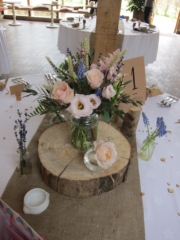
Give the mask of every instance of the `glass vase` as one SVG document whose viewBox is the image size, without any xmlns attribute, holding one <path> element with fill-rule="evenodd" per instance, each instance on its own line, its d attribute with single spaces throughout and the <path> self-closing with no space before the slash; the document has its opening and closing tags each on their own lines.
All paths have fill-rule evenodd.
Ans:
<svg viewBox="0 0 180 240">
<path fill-rule="evenodd" d="M 31 158 L 29 152 L 25 149 L 27 148 L 20 149 L 19 147 L 17 150 L 17 168 L 21 176 L 22 175 L 27 175 L 31 173 L 32 167 Z"/>
<path fill-rule="evenodd" d="M 92 147 L 93 146 L 93 142 L 97 140 L 97 136 L 98 120 L 98 116 L 97 114 L 93 114 L 88 117 L 84 117 L 77 119 L 73 116 L 71 116 L 71 137 L 72 143 L 76 149 L 82 150 L 86 150 Z"/>
<path fill-rule="evenodd" d="M 142 147 L 139 154 L 139 158 L 145 161 L 146 161 L 150 160 L 152 156 L 156 145 L 155 140 L 149 137 L 146 137 L 148 138 L 143 141 Z"/>
<path fill-rule="evenodd" d="M 95 153 L 94 148 L 91 148 L 87 150 L 84 156 L 84 162 L 87 168 L 92 171 L 95 172 L 100 172 L 104 170 L 105 169 L 103 169 L 99 166 L 98 166 L 97 162 L 94 157 Z"/>
<path fill-rule="evenodd" d="M 49 124 L 49 126 L 51 126 L 55 124 L 61 123 L 62 122 L 66 122 L 67 120 L 64 115 L 63 116 L 60 112 L 58 113 L 54 113 L 51 118 Z"/>
</svg>

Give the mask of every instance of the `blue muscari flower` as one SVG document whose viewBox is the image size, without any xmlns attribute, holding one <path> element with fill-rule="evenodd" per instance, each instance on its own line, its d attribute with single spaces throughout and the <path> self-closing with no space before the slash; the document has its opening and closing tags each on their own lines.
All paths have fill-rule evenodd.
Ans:
<svg viewBox="0 0 180 240">
<path fill-rule="evenodd" d="M 164 136 L 167 132 L 166 130 L 166 126 L 164 122 L 165 121 L 162 121 L 160 126 L 159 127 L 157 131 L 157 135 L 160 137 Z"/>
<path fill-rule="evenodd" d="M 149 125 L 149 120 L 145 114 L 146 113 L 142 112 L 143 120 L 143 121 L 145 125 L 145 126 Z"/>
<path fill-rule="evenodd" d="M 85 72 L 84 67 L 82 59 L 79 64 L 77 72 L 79 79 L 83 79 L 84 77 Z"/>
<path fill-rule="evenodd" d="M 102 92 L 101 88 L 98 88 L 97 93 L 96 91 L 95 95 L 101 98 L 102 94 Z"/>
<path fill-rule="evenodd" d="M 163 121 L 163 117 L 159 118 L 158 116 L 157 120 L 156 127 L 160 127 Z"/>
</svg>

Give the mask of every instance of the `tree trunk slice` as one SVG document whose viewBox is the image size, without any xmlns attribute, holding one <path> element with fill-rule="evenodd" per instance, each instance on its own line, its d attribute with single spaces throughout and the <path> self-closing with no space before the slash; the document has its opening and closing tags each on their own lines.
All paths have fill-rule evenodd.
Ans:
<svg viewBox="0 0 180 240">
<path fill-rule="evenodd" d="M 114 143 L 118 154 L 117 160 L 109 169 L 98 172 L 93 172 L 86 168 L 84 161 L 84 151 L 80 151 L 74 148 L 71 142 L 71 124 L 69 120 L 68 122 L 57 124 L 46 129 L 39 138 L 38 152 L 39 156 L 39 166 L 42 177 L 46 184 L 59 193 L 72 197 L 90 197 L 112 190 L 122 182 L 126 173 L 130 159 L 132 156 L 131 147 L 127 139 L 116 129 L 107 123 L 99 120 L 98 127 L 98 140 L 110 141 Z"/>
</svg>

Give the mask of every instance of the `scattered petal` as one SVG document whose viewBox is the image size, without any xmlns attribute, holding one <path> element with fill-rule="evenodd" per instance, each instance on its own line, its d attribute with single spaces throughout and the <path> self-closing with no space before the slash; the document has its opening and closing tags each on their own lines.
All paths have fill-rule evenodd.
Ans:
<svg viewBox="0 0 180 240">
<path fill-rule="evenodd" d="M 166 184 L 171 185 L 169 182 Z"/>
<path fill-rule="evenodd" d="M 180 213 L 177 214 L 180 216 Z"/>
<path fill-rule="evenodd" d="M 178 187 L 180 187 L 180 185 L 178 184 L 175 185 Z"/>
<path fill-rule="evenodd" d="M 5 139 L 5 137 L 2 138 Z"/>
<path fill-rule="evenodd" d="M 26 107 L 25 111 L 29 110 L 27 109 Z"/>
<path fill-rule="evenodd" d="M 165 162 L 165 158 L 160 158 L 162 159 L 160 160 Z"/>
<path fill-rule="evenodd" d="M 167 130 L 167 132 L 172 133 L 172 131 L 171 130 Z"/>
<path fill-rule="evenodd" d="M 173 156 L 170 157 L 173 158 Z"/>
<path fill-rule="evenodd" d="M 11 104 L 10 108 L 14 107 L 12 106 Z"/>
<path fill-rule="evenodd" d="M 171 193 L 175 192 L 174 191 L 173 189 L 168 188 L 168 192 Z"/>
<path fill-rule="evenodd" d="M 141 191 L 141 196 L 144 196 L 146 194 L 142 192 Z"/>
</svg>

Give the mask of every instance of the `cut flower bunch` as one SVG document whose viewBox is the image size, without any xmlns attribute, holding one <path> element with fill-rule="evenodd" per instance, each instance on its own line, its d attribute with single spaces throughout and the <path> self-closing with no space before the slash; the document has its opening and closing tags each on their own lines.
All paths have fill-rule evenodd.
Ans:
<svg viewBox="0 0 180 240">
<path fill-rule="evenodd" d="M 126 103 L 131 103 L 134 105 L 141 104 L 141 101 L 133 101 L 128 95 L 123 92 L 126 86 L 130 81 L 124 83 L 123 81 L 124 75 L 120 73 L 123 66 L 122 62 L 125 52 L 121 53 L 119 49 L 118 49 L 107 57 L 102 58 L 101 53 L 98 58 L 98 64 L 90 64 L 92 60 L 90 54 L 89 39 L 86 37 L 74 57 L 69 50 L 67 50 L 67 59 L 57 68 L 48 57 L 46 57 L 60 80 L 55 83 L 53 87 L 50 87 L 44 84 L 42 88 L 38 92 L 34 90 L 28 89 L 24 91 L 30 95 L 38 95 L 38 100 L 39 106 L 28 116 L 30 117 L 39 114 L 54 113 L 59 114 L 61 110 L 67 109 L 72 115 L 72 140 L 75 147 L 85 150 L 90 147 L 91 143 L 97 139 L 97 115 L 100 115 L 103 120 L 110 121 L 113 117 L 116 114 L 123 118 L 124 111 L 116 108 L 115 105 L 121 102 Z"/>
<path fill-rule="evenodd" d="M 147 161 L 151 159 L 154 149 L 156 145 L 155 140 L 157 136 L 162 137 L 166 134 L 167 134 L 166 127 L 165 123 L 164 122 L 163 117 L 159 118 L 158 116 L 157 120 L 156 127 L 155 131 L 151 134 L 150 135 L 149 128 L 149 120 L 145 114 L 146 113 L 142 112 L 143 120 L 144 123 L 147 128 L 148 132 L 148 136 L 147 139 L 144 140 L 143 145 L 140 151 L 139 156 L 142 160 L 146 160 Z"/>
</svg>

